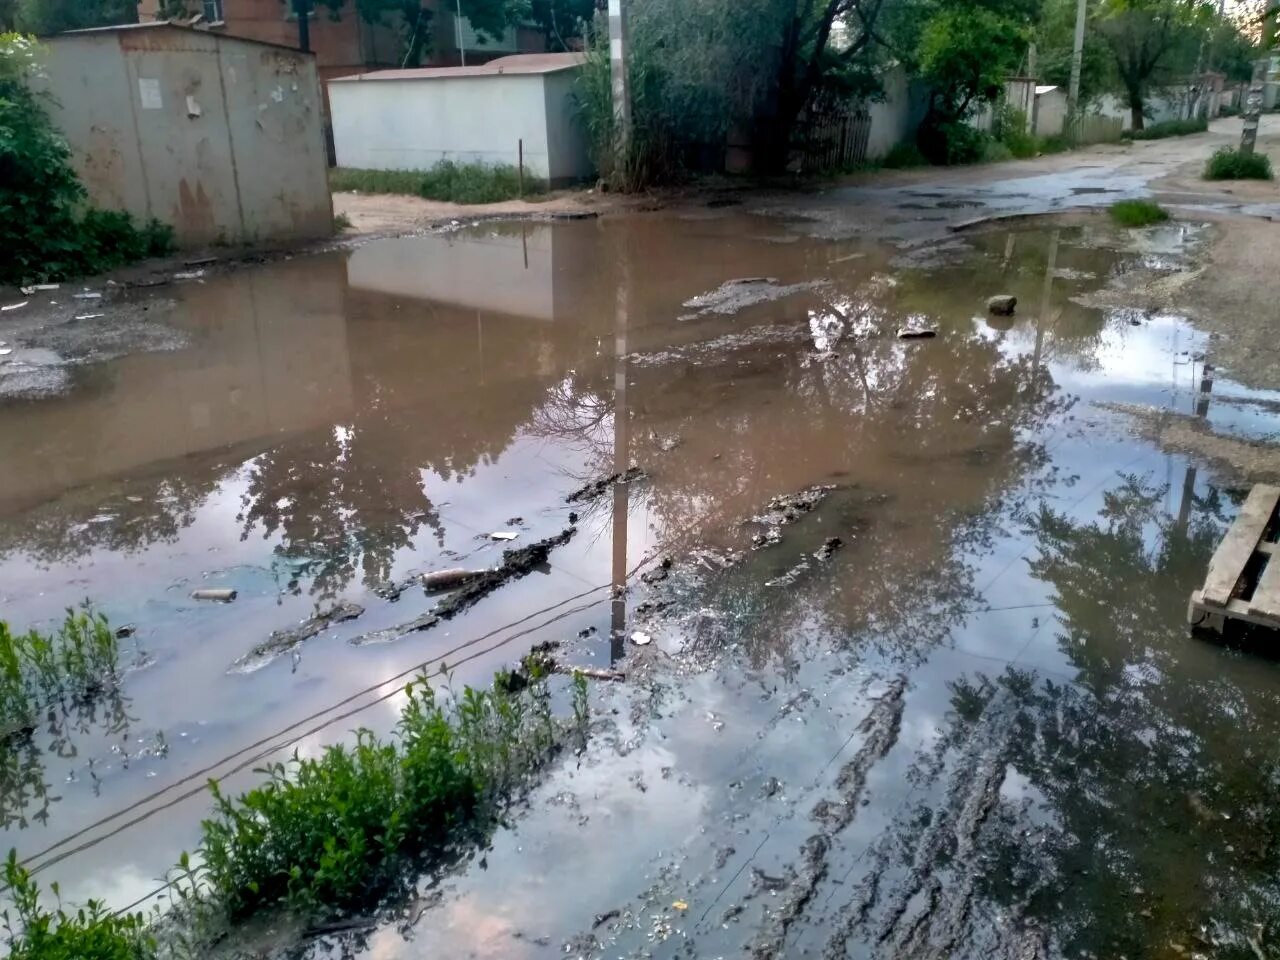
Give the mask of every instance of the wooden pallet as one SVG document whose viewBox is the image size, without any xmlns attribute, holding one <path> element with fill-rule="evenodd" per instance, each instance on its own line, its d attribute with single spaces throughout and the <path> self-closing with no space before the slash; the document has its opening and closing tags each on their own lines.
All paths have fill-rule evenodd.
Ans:
<svg viewBox="0 0 1280 960">
<path fill-rule="evenodd" d="M 1203 588 L 1192 593 L 1188 609 L 1188 620 L 1193 629 L 1223 634 L 1229 621 L 1238 621 L 1280 631 L 1280 544 L 1276 540 L 1280 525 L 1276 517 L 1277 506 L 1280 502 L 1280 487 L 1260 483 L 1253 487 L 1243 507 L 1211 560 Z"/>
</svg>

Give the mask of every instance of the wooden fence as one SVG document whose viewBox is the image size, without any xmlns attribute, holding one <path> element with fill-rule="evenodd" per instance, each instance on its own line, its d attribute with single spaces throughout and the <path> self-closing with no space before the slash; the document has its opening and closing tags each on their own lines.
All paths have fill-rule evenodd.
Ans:
<svg viewBox="0 0 1280 960">
<path fill-rule="evenodd" d="M 1089 113 L 1082 113 L 1073 118 L 1068 118 L 1064 132 L 1069 140 L 1077 144 L 1089 144 L 1118 141 L 1122 136 L 1123 122 L 1121 118 Z"/>
<path fill-rule="evenodd" d="M 811 115 L 803 124 L 799 145 L 802 172 L 829 172 L 848 168 L 866 160 L 868 144 L 871 128 L 871 117 L 865 107 L 853 106 L 848 108 L 825 111 Z"/>
</svg>

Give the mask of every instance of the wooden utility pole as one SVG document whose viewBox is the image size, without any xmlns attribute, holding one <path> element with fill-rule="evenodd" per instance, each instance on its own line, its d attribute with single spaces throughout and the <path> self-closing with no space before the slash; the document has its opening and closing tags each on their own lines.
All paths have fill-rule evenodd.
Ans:
<svg viewBox="0 0 1280 960">
<path fill-rule="evenodd" d="M 1078 0 L 1068 94 L 1068 122 L 1078 127 L 1079 93 L 1081 78 L 1084 38 L 1087 13 L 1087 0 Z"/>
<path fill-rule="evenodd" d="M 614 116 L 617 132 L 615 146 L 620 156 L 625 156 L 630 145 L 632 117 L 628 70 L 629 46 L 624 0 L 608 0 L 610 55 Z"/>
</svg>

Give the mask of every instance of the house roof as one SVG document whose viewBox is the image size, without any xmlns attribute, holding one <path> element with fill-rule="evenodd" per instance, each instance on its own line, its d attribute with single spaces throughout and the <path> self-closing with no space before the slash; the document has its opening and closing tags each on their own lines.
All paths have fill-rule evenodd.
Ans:
<svg viewBox="0 0 1280 960">
<path fill-rule="evenodd" d="M 584 55 L 579 53 L 543 53 L 511 55 L 493 60 L 481 65 L 460 67 L 398 69 L 384 70 L 354 75 L 333 79 L 330 83 L 362 82 L 381 80 L 430 80 L 463 77 L 474 77 L 548 74 L 579 67 L 586 61 Z"/>
<path fill-rule="evenodd" d="M 138 31 L 148 31 L 171 30 L 203 36 L 212 36 L 229 41 L 250 44 L 284 50 L 303 56 L 314 56 L 314 52 L 304 52 L 295 47 L 256 39 L 232 35 L 207 29 L 196 29 L 190 26 L 163 20 L 93 27 L 66 31 L 40 38 L 45 41 L 55 41 L 61 38 L 72 38 L 96 34 L 120 34 Z"/>
</svg>

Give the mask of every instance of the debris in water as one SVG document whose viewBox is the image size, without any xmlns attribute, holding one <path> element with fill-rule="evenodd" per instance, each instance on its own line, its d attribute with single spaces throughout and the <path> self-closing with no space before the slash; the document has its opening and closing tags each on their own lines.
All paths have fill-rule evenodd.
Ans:
<svg viewBox="0 0 1280 960">
<path fill-rule="evenodd" d="M 125 624 L 116 629 L 115 633 L 116 639 L 125 639 L 134 635 L 137 629 L 135 625 L 131 624 Z"/>
<path fill-rule="evenodd" d="M 496 541 L 511 541 L 518 538 L 519 533 L 515 531 L 497 531 L 489 534 L 489 538 Z"/>
<path fill-rule="evenodd" d="M 195 270 L 191 271 L 184 271 L 173 274 L 173 279 L 181 281 L 190 280 L 194 280 L 203 278 L 205 274 L 205 270 Z"/>
<path fill-rule="evenodd" d="M 769 501 L 765 512 L 752 518 L 749 522 L 763 525 L 766 530 L 753 536 L 753 544 L 757 547 L 769 546 L 782 541 L 780 527 L 795 522 L 803 515 L 813 510 L 832 491 L 836 489 L 836 485 L 816 485 L 796 493 L 778 496 Z"/>
<path fill-rule="evenodd" d="M 7 356 L 13 353 L 13 349 L 11 348 L 5 347 L 0 349 L 0 356 Z"/>
<path fill-rule="evenodd" d="M 364 607 L 343 600 L 327 610 L 317 613 L 294 628 L 273 631 L 268 639 L 254 646 L 247 654 L 236 661 L 236 666 L 243 669 L 253 670 L 265 665 L 275 658 L 317 635 L 331 625 L 356 619 L 364 613 Z"/>
<path fill-rule="evenodd" d="M 79 293 L 73 295 L 75 299 L 86 300 L 95 300 L 103 298 L 101 292 L 94 292 L 87 291 Z"/>
<path fill-rule="evenodd" d="M 993 314 L 1001 316 L 1008 316 L 1013 315 L 1017 304 L 1017 297 L 1012 295 L 997 295 L 989 298 L 987 303 L 988 311 Z"/>
<path fill-rule="evenodd" d="M 428 592 L 440 592 L 454 589 L 482 575 L 485 570 L 470 570 L 458 568 L 430 572 L 422 575 L 422 583 Z"/>
<path fill-rule="evenodd" d="M 897 328 L 897 337 L 900 339 L 921 339 L 932 338 L 937 335 L 937 331 L 935 327 L 915 326 L 905 326 Z"/>
<path fill-rule="evenodd" d="M 616 473 L 589 483 L 567 496 L 565 503 L 587 502 L 597 498 L 617 483 L 628 483 L 645 477 L 644 472 L 633 465 L 624 472 Z"/>
<path fill-rule="evenodd" d="M 77 315 L 73 318 L 77 321 L 91 320 L 101 318 L 106 315 L 103 313 L 94 313 L 90 314 Z"/>
<path fill-rule="evenodd" d="M 630 638 L 633 643 L 640 646 L 649 645 L 652 641 L 652 636 L 646 632 L 637 631 L 632 633 Z"/>
<path fill-rule="evenodd" d="M 688 910 L 688 903 L 681 900 L 677 900 L 672 903 L 673 909 L 683 912 Z"/>
<path fill-rule="evenodd" d="M 829 285 L 830 281 L 823 279 L 780 285 L 775 277 L 753 277 L 727 281 L 715 290 L 692 298 L 682 304 L 696 313 L 684 315 L 679 319 L 690 319 L 707 314 L 732 315 L 752 305 L 774 301 Z"/>
<path fill-rule="evenodd" d="M 235 600 L 238 594 L 237 590 L 226 588 L 206 588 L 192 591 L 191 598 L 197 600 L 205 600 L 225 603 L 229 603 Z"/>
<path fill-rule="evenodd" d="M 5 305 L 0 307 L 0 311 L 5 311 L 5 312 L 19 309 L 26 306 L 29 302 L 25 300 L 20 302 Z"/>
</svg>

